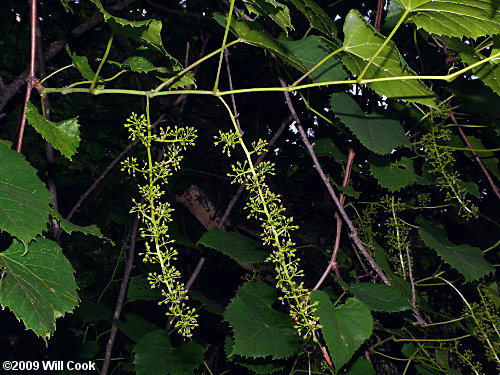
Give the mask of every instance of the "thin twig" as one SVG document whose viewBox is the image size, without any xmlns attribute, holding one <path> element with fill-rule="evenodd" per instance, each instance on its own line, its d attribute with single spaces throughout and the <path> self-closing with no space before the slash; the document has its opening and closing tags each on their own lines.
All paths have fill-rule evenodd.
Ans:
<svg viewBox="0 0 500 375">
<path fill-rule="evenodd" d="M 349 228 L 349 234 L 356 246 L 377 274 L 386 285 L 391 285 L 385 274 L 368 252 L 359 238 L 358 232 L 342 206 L 332 186 L 324 172 L 316 156 L 313 146 L 309 141 L 299 118 L 291 101 L 289 93 L 287 91 L 283 91 L 287 105 L 295 120 L 297 129 L 298 129 L 302 140 L 308 150 L 313 161 L 314 165 L 336 205 L 339 212 Z M 285 81 L 280 77 L 278 77 L 282 87 L 287 87 Z"/>
<path fill-rule="evenodd" d="M 314 290 L 319 289 L 332 269 L 334 270 L 338 279 L 342 279 L 340 273 L 338 264 L 336 260 L 338 255 L 340 244 L 341 231 L 343 223 L 340 216 L 336 211 L 335 216 L 337 227 L 336 238 L 333 252 L 329 263 L 323 274 L 313 289 Z M 342 187 L 348 186 L 349 181 L 353 163 L 356 152 L 352 148 L 349 151 Z M 345 201 L 345 195 L 341 193 L 340 198 L 340 202 L 343 208 Z"/>
<path fill-rule="evenodd" d="M 381 27 L 381 21 L 385 3 L 385 0 L 378 0 L 376 12 L 376 16 L 374 24 L 374 28 L 378 31 L 380 31 Z"/>
<path fill-rule="evenodd" d="M 409 246 L 406 246 L 406 252 L 408 264 L 409 274 L 409 278 L 412 292 L 412 296 L 411 303 L 414 308 L 416 308 L 416 290 L 414 282 L 412 266 L 409 249 Z"/>
<path fill-rule="evenodd" d="M 123 306 L 133 264 L 139 224 L 139 215 L 136 216 L 133 223 L 130 239 L 130 244 L 127 259 L 125 265 L 124 274 L 122 279 L 113 317 L 113 321 L 119 320 Z M 105 355 L 101 371 L 101 375 L 107 375 L 111 358 L 112 351 L 117 333 L 117 325 L 113 322 L 105 351 Z M 140 202 L 143 203 L 144 199 Z"/>
<path fill-rule="evenodd" d="M 224 55 L 226 66 L 227 73 L 228 77 L 229 87 L 231 91 L 234 91 L 233 87 L 232 78 L 229 61 L 229 53 L 227 49 L 224 50 Z M 242 135 L 245 134 L 244 133 L 241 127 L 240 123 L 236 104 L 235 95 L 231 93 L 231 99 L 233 110 L 235 117 L 237 126 L 241 136 Z"/>
<path fill-rule="evenodd" d="M 413 273 L 413 269 L 411 261 L 409 246 L 406 246 L 406 253 L 408 262 L 409 276 L 410 286 L 411 284 L 412 295 L 411 304 L 413 308 L 413 314 L 416 320 L 413 324 L 414 325 L 420 325 L 425 326 L 426 324 L 425 320 L 424 320 L 420 314 L 417 309 L 416 297 L 416 289 L 414 281 Z"/>
<path fill-rule="evenodd" d="M 30 35 L 30 60 L 29 73 L 27 77 L 27 83 L 26 92 L 23 111 L 19 128 L 16 149 L 17 152 L 21 152 L 22 144 L 23 140 L 26 121 L 26 107 L 31 95 L 31 92 L 34 85 L 35 80 L 36 58 L 36 35 L 37 13 L 37 0 L 31 0 L 30 7 L 31 12 L 30 17 L 30 24 L 31 28 Z"/>
<path fill-rule="evenodd" d="M 47 62 L 60 52 L 69 41 L 78 37 L 90 30 L 104 20 L 100 13 L 95 13 L 83 23 L 72 29 L 68 36 L 60 39 L 50 44 L 50 45 L 45 52 L 45 62 Z M 13 80 L 7 87 L 1 90 L 0 95 L 0 110 L 1 112 L 8 102 L 19 90 L 23 85 L 29 75 L 29 69 L 27 69 L 14 78 Z M 109 8 L 113 11 L 123 10 L 136 0 L 124 0 Z"/>
<path fill-rule="evenodd" d="M 55 169 L 54 148 L 49 142 L 45 142 L 45 149 L 47 169 L 47 186 L 52 198 L 53 206 L 56 211 L 59 211 L 58 199 L 57 186 L 55 182 Z M 37 58 L 39 77 L 41 80 L 46 77 L 46 68 L 43 56 L 43 41 L 40 21 L 37 20 L 36 30 Z M 50 104 L 48 94 L 42 97 L 43 103 L 42 107 L 44 111 L 43 115 L 45 119 L 50 121 Z M 51 223 L 51 227 L 53 238 L 58 238 L 60 230 L 60 225 L 58 221 L 54 219 Z"/>
<path fill-rule="evenodd" d="M 478 154 L 474 151 L 472 146 L 469 140 L 460 126 L 458 126 L 458 130 L 464 142 L 469 149 L 474 158 L 480 167 L 483 173 L 487 179 L 496 197 L 500 200 L 500 194 L 499 189 L 495 183 L 489 172 L 483 163 Z M 451 110 L 450 117 L 454 124 L 458 125 L 458 121 L 456 119 L 455 114 Z"/>
</svg>

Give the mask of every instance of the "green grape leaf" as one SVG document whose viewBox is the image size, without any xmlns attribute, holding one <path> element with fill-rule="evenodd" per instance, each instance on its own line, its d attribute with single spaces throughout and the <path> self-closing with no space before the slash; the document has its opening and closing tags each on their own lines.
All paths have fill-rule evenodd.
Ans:
<svg viewBox="0 0 500 375">
<path fill-rule="evenodd" d="M 260 249 L 260 244 L 256 241 L 237 232 L 225 232 L 216 227 L 212 227 L 211 229 L 204 233 L 198 242 L 198 245 L 203 245 L 215 249 L 232 258 L 245 263 L 262 263 L 269 255 L 269 253 Z"/>
<path fill-rule="evenodd" d="M 92 235 L 99 238 L 106 238 L 102 234 L 99 228 L 95 225 L 85 226 L 81 226 L 77 225 L 62 217 L 58 211 L 52 210 L 52 214 L 59 223 L 61 227 L 66 233 L 70 234 L 74 232 L 78 232 L 87 235 Z"/>
<path fill-rule="evenodd" d="M 320 38 L 316 36 L 310 36 L 296 41 L 280 41 L 285 47 L 298 58 L 305 67 L 307 71 L 311 69 L 324 58 L 328 56 L 331 51 L 322 43 Z M 310 74 L 310 78 L 315 82 L 326 82 L 346 79 L 347 74 L 339 60 L 334 56 L 325 62 L 313 72 Z"/>
<path fill-rule="evenodd" d="M 80 132 L 77 117 L 61 121 L 57 123 L 46 120 L 39 112 L 36 106 L 35 107 L 29 100 L 26 105 L 26 117 L 29 123 L 47 142 L 51 143 L 53 147 L 61 152 L 64 156 L 70 160 L 74 154 L 75 154 L 80 143 Z"/>
<path fill-rule="evenodd" d="M 290 17 L 290 11 L 288 7 L 274 0 L 244 0 L 245 5 L 248 11 L 259 16 L 268 16 L 272 19 L 286 32 L 290 29 L 294 29 L 293 28 Z"/>
<path fill-rule="evenodd" d="M 75 53 L 72 53 L 69 48 L 70 47 L 66 45 L 66 50 L 72 61 L 75 67 L 82 75 L 86 80 L 92 81 L 95 77 L 95 73 L 92 69 L 89 64 L 88 59 L 86 56 L 79 56 Z M 101 79 L 100 75 L 97 79 Z"/>
<path fill-rule="evenodd" d="M 222 316 L 224 312 L 224 306 L 214 300 L 210 299 L 200 292 L 195 290 L 189 290 L 189 295 L 192 299 L 197 301 L 201 303 L 205 309 L 209 312 Z"/>
<path fill-rule="evenodd" d="M 74 269 L 63 254 L 61 248 L 53 241 L 40 237 L 35 241 L 29 244 L 27 255 L 23 255 L 25 251 L 24 246 L 16 240 L 6 251 L 0 252 L 0 267 L 5 272 L 0 288 L 0 304 L 3 308 L 8 307 L 18 319 L 23 321 L 27 329 L 33 330 L 35 334 L 47 340 L 56 329 L 56 319 L 63 316 L 74 309 L 78 303 L 77 285 L 74 276 Z"/>
<path fill-rule="evenodd" d="M 51 196 L 43 183 L 36 175 L 36 171 L 24 158 L 21 154 L 12 150 L 2 143 L 0 143 L 0 230 L 5 231 L 19 239 L 26 248 L 30 241 L 43 232 L 49 219 Z"/>
<path fill-rule="evenodd" d="M 324 291 L 315 290 L 311 294 L 311 302 L 319 302 L 315 315 L 319 317 L 323 335 L 324 338 L 336 369 L 338 370 L 348 362 L 363 342 L 371 336 L 373 328 L 373 320 L 370 311 L 366 305 L 355 299 L 351 298 L 347 299 L 346 303 L 337 307 L 333 307 L 329 297 Z"/>
<path fill-rule="evenodd" d="M 153 331 L 157 331 L 157 326 L 142 317 L 138 315 L 129 313 L 125 313 L 124 315 L 126 322 L 122 320 L 116 320 L 114 321 L 120 331 L 136 343 L 146 334 Z"/>
<path fill-rule="evenodd" d="M 370 165 L 370 170 L 372 174 L 377 180 L 380 186 L 386 188 L 391 191 L 396 191 L 417 181 L 417 175 L 415 174 L 413 160 L 409 158 L 403 157 L 398 161 L 391 163 L 389 157 L 369 157 Z"/>
<path fill-rule="evenodd" d="M 397 147 L 402 146 L 409 146 L 410 143 L 404 132 L 403 128 L 399 121 L 381 114 L 365 114 L 354 100 L 348 95 L 344 93 L 333 93 L 330 97 L 330 105 L 335 114 L 356 136 L 362 144 L 370 150 L 379 154 L 388 154 Z"/>
<path fill-rule="evenodd" d="M 130 278 L 129 286 L 127 292 L 127 302 L 139 301 L 150 300 L 158 300 L 162 298 L 162 291 L 158 288 L 152 288 L 149 282 L 146 277 L 139 275 Z"/>
<path fill-rule="evenodd" d="M 383 45 L 386 38 L 375 30 L 361 15 L 357 10 L 351 10 L 345 19 L 344 28 L 345 37 L 343 46 L 345 50 L 341 57 L 345 65 L 354 75 L 359 76 L 365 68 L 370 60 Z M 417 79 L 386 81 L 368 83 L 367 85 L 380 95 L 395 99 L 424 104 L 430 107 L 435 107 L 436 95 Z M 389 78 L 403 76 L 416 76 L 406 64 L 401 64 L 404 60 L 392 39 L 385 45 L 366 71 L 363 78 L 368 79 Z"/>
<path fill-rule="evenodd" d="M 358 357 L 352 364 L 349 368 L 346 373 L 346 375 L 376 375 L 376 373 L 371 363 L 364 358 L 362 357 Z"/>
<path fill-rule="evenodd" d="M 454 268 L 464 276 L 466 282 L 477 280 L 486 275 L 495 271 L 494 267 L 485 260 L 481 249 L 466 244 L 456 245 L 448 240 L 445 230 L 435 227 L 420 217 L 417 221 L 420 226 L 420 235 L 425 244 L 430 248 L 436 251 L 439 256 L 447 263 Z"/>
<path fill-rule="evenodd" d="M 412 308 L 408 301 L 402 296 L 400 290 L 392 286 L 370 283 L 349 284 L 348 289 L 353 293 L 354 297 L 358 299 L 368 306 L 372 310 L 376 311 L 397 312 L 407 310 Z"/>
<path fill-rule="evenodd" d="M 233 330 L 235 342 L 233 354 L 249 357 L 264 357 L 271 356 L 276 359 L 289 357 L 296 352 L 299 340 L 288 315 L 277 311 L 272 308 L 272 304 L 276 301 L 277 297 L 275 289 L 261 282 L 247 282 L 237 290 L 236 296 L 227 307 L 223 318 L 229 323 Z"/>
<path fill-rule="evenodd" d="M 231 362 L 249 369 L 259 375 L 271 374 L 281 370 L 285 368 L 283 361 L 277 360 L 271 360 L 268 358 L 248 358 L 236 355 L 230 355 L 233 351 L 234 341 L 229 335 L 226 339 L 224 347 L 225 352 L 228 359 Z"/>
<path fill-rule="evenodd" d="M 337 35 L 337 30 L 335 25 L 331 19 L 323 9 L 315 2 L 311 0 L 287 0 L 291 3 L 305 16 L 312 28 L 317 30 L 330 37 Z"/>
<path fill-rule="evenodd" d="M 108 61 L 109 64 L 115 65 L 126 71 L 131 71 L 144 74 L 153 73 L 157 79 L 164 82 L 170 79 L 180 72 L 184 68 L 176 61 L 172 65 L 167 67 L 163 66 L 156 66 L 151 60 L 144 56 L 138 55 L 134 55 L 127 58 L 121 63 L 114 61 Z M 192 85 L 196 87 L 196 83 L 193 72 L 188 71 L 168 85 L 169 89 L 183 88 Z M 145 52 L 142 47 L 136 50 L 139 54 Z"/>
<path fill-rule="evenodd" d="M 441 35 L 456 36 L 461 38 L 465 36 L 475 38 L 500 33 L 500 12 L 498 0 L 396 0 L 402 4 L 409 13 L 408 21 L 412 22 L 419 28 L 424 28 L 427 32 Z"/>
<path fill-rule="evenodd" d="M 108 12 L 104 8 L 99 0 L 91 0 L 103 16 L 105 21 L 109 23 L 113 30 L 124 35 L 154 48 L 169 58 L 170 61 L 177 65 L 177 60 L 167 53 L 163 45 L 161 37 L 162 24 L 160 21 L 152 19 L 141 21 L 129 21 L 125 19 L 113 16 Z"/>
<path fill-rule="evenodd" d="M 203 363 L 203 358 L 204 350 L 202 346 L 194 342 L 189 342 L 173 349 L 171 344 L 169 335 L 163 330 L 155 330 L 149 332 L 142 336 L 134 346 L 133 351 L 135 355 L 134 360 L 135 370 L 137 375 L 192 375 L 195 369 Z"/>
<path fill-rule="evenodd" d="M 323 138 L 315 139 L 313 144 L 314 150 L 317 155 L 322 155 L 329 156 L 333 157 L 334 160 L 338 162 L 343 161 L 343 162 L 347 161 L 346 155 L 337 147 L 336 147 L 334 143 L 330 137 L 325 137 Z"/>
<path fill-rule="evenodd" d="M 498 61 L 500 61 L 500 55 L 497 60 L 491 60 L 472 69 L 473 74 L 479 78 L 496 93 L 500 96 L 500 71 Z M 456 38 L 443 38 L 448 48 L 453 50 L 460 54 L 462 61 L 469 65 L 476 63 L 486 58 L 487 57 L 478 52 L 471 46 L 464 43 L 460 40 Z M 491 53 L 493 54 L 499 51 L 494 49 Z"/>
<path fill-rule="evenodd" d="M 265 49 L 274 53 L 299 70 L 303 72 L 307 71 L 307 70 L 300 60 L 279 41 L 272 37 L 257 21 L 252 22 L 232 17 L 230 28 L 235 35 L 245 43 Z M 219 13 L 214 13 L 213 17 L 221 26 L 226 27 L 226 15 Z"/>
</svg>

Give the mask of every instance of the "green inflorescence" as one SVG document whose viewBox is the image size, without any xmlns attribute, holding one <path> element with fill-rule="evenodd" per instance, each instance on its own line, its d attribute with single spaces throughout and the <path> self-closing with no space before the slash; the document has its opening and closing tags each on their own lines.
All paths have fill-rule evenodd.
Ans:
<svg viewBox="0 0 500 375">
<path fill-rule="evenodd" d="M 457 203 L 459 208 L 459 213 L 466 218 L 472 218 L 478 216 L 478 210 L 467 197 L 466 191 L 459 185 L 460 179 L 459 173 L 453 168 L 455 161 L 452 150 L 443 146 L 451 140 L 452 136 L 452 131 L 441 126 L 433 125 L 430 129 L 428 133 L 423 136 L 420 144 L 425 150 L 425 159 L 429 169 L 430 173 L 436 177 L 435 182 L 438 187 L 446 192 L 445 200 L 450 203 Z"/>
<path fill-rule="evenodd" d="M 140 162 L 134 157 L 127 158 L 122 164 L 122 169 L 132 175 L 139 174 L 145 178 L 145 184 L 139 186 L 140 193 L 143 198 L 142 202 L 135 201 L 130 213 L 138 213 L 143 225 L 140 229 L 140 235 L 145 241 L 145 250 L 142 254 L 144 262 L 160 265 L 161 273 L 151 272 L 148 276 L 148 280 L 152 288 L 160 288 L 164 299 L 158 303 L 167 305 L 168 310 L 167 315 L 176 320 L 174 327 L 182 335 L 188 337 L 192 336 L 192 330 L 197 326 L 195 309 L 188 307 L 185 303 L 187 298 L 184 284 L 180 282 L 181 274 L 173 264 L 178 253 L 172 245 L 174 241 L 170 239 L 168 232 L 168 225 L 172 220 L 172 209 L 169 203 L 161 200 L 165 193 L 164 187 L 168 182 L 168 178 L 179 169 L 182 158 L 181 152 L 188 146 L 192 146 L 196 137 L 196 132 L 194 128 L 187 128 L 169 127 L 159 130 L 155 135 L 151 130 L 149 115 L 143 115 L 137 116 L 134 112 L 124 125 L 129 131 L 131 140 L 139 139 L 146 149 L 148 161 Z M 154 161 L 152 155 L 152 149 L 153 143 L 164 148 L 162 160 Z"/>
<path fill-rule="evenodd" d="M 309 292 L 299 280 L 303 277 L 303 273 L 299 266 L 300 259 L 296 257 L 296 245 L 291 238 L 291 232 L 298 228 L 293 223 L 293 219 L 285 216 L 285 209 L 281 202 L 281 197 L 271 191 L 265 180 L 267 176 L 274 174 L 274 164 L 268 161 L 263 162 L 254 167 L 251 161 L 251 155 L 258 154 L 265 150 L 267 143 L 262 140 L 253 143 L 250 151 L 244 143 L 240 134 L 235 133 L 231 136 L 219 137 L 216 143 L 222 143 L 225 151 L 229 148 L 223 142 L 237 142 L 243 149 L 248 159 L 243 162 L 237 162 L 232 165 L 232 172 L 228 175 L 233 178 L 232 183 L 246 183 L 246 188 L 249 193 L 249 198 L 246 203 L 246 208 L 249 212 L 248 217 L 257 219 L 261 224 L 263 231 L 261 237 L 264 244 L 272 247 L 273 251 L 266 261 L 274 263 L 277 283 L 276 288 L 283 294 L 278 298 L 290 307 L 290 315 L 300 336 L 315 339 L 314 333 L 320 328 L 318 320 L 314 315 L 315 305 L 310 302 Z"/>
</svg>

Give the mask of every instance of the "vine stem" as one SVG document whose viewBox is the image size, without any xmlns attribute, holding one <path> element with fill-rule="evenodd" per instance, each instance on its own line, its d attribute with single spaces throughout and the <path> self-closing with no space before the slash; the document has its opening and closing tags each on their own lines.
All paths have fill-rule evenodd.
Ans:
<svg viewBox="0 0 500 375">
<path fill-rule="evenodd" d="M 114 37 L 114 32 L 112 32 L 108 41 L 104 55 L 98 67 L 96 72 L 89 89 L 91 93 L 94 88 L 97 80 L 103 66 L 105 62 L 106 61 L 110 51 Z"/>
<path fill-rule="evenodd" d="M 231 0 L 229 12 L 226 23 L 226 26 L 224 34 L 223 39 L 222 45 L 220 53 L 218 65 L 216 77 L 214 85 L 213 91 L 216 92 L 218 91 L 218 87 L 223 57 L 226 43 L 229 31 L 233 13 L 235 0 Z"/>
<path fill-rule="evenodd" d="M 296 126 L 299 131 L 302 140 L 310 154 L 313 161 L 314 165 L 325 185 L 336 205 L 339 212 L 349 228 L 350 233 L 350 237 L 368 262 L 386 285 L 390 285 L 389 280 L 362 243 L 360 239 L 357 231 L 344 209 L 332 186 L 322 168 L 315 153 L 313 146 L 309 141 L 291 100 L 289 93 L 285 91 L 284 93 L 286 102 L 290 111 L 292 114 L 296 122 Z M 286 87 L 285 81 L 280 77 L 278 77 L 282 87 Z"/>
<path fill-rule="evenodd" d="M 29 73 L 27 79 L 27 84 L 24 105 L 20 124 L 18 134 L 16 149 L 17 152 L 21 152 L 25 128 L 26 120 L 26 107 L 31 95 L 31 92 L 35 82 L 36 46 L 36 34 L 37 12 L 37 0 L 31 0 L 30 25 L 31 28 L 30 33 L 30 62 Z"/>
<path fill-rule="evenodd" d="M 199 65 L 199 64 L 223 51 L 231 46 L 241 42 L 241 39 L 237 39 L 229 43 L 199 59 L 182 70 L 174 76 L 169 79 L 158 86 L 158 87 L 151 91 L 153 93 L 158 93 L 165 87 L 179 78 L 187 72 Z M 206 91 L 212 94 L 213 94 L 213 91 Z M 181 90 L 176 90 L 177 93 Z M 154 95 L 150 96 L 153 97 Z M 192 90 L 195 91 L 197 90 Z"/>
<path fill-rule="evenodd" d="M 342 220 L 337 211 L 335 217 L 337 226 L 336 231 L 336 236 L 334 248 L 330 261 L 327 267 L 315 286 L 314 286 L 313 290 L 319 289 L 332 269 L 334 270 L 338 279 L 342 280 L 339 270 L 339 266 L 336 260 L 337 258 L 340 245 L 341 232 L 343 224 Z M 356 152 L 350 148 L 347 161 L 342 185 L 343 187 L 348 186 L 353 164 L 354 159 Z M 341 194 L 340 198 L 340 202 L 343 208 L 344 207 L 345 199 L 345 195 Z"/>
<path fill-rule="evenodd" d="M 345 47 L 341 47 L 331 53 L 321 60 L 314 66 L 292 84 L 292 86 L 297 86 L 300 82 L 306 78 L 328 60 L 337 54 L 343 51 Z"/>
<path fill-rule="evenodd" d="M 379 82 L 399 81 L 406 80 L 442 80 L 450 82 L 474 68 L 492 60 L 500 58 L 500 52 L 495 54 L 455 72 L 444 76 L 427 75 L 413 76 L 398 76 L 356 80 L 342 80 L 312 83 L 296 86 L 251 88 L 221 91 L 215 92 L 211 90 L 186 90 L 158 91 L 189 70 L 188 68 L 198 65 L 199 63 L 216 54 L 221 48 L 190 65 L 190 66 L 159 86 L 154 90 L 148 91 L 121 89 L 94 89 L 92 95 L 113 94 L 119 94 L 145 96 L 152 98 L 158 96 L 190 94 L 205 95 L 211 95 L 217 97 L 221 97 L 226 95 L 246 93 L 279 92 L 291 92 L 310 88 L 330 86 L 345 84 L 351 85 L 355 83 L 363 84 Z M 85 88 L 48 88 L 40 87 L 41 94 L 50 93 L 60 93 L 64 95 L 72 93 L 87 93 L 90 91 Z M 238 39 L 225 45 L 223 49 L 242 41 Z"/>
</svg>

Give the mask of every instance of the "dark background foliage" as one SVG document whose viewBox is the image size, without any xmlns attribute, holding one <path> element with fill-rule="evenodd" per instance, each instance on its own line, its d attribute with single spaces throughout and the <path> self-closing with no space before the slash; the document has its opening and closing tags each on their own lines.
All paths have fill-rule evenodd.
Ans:
<svg viewBox="0 0 500 375">
<path fill-rule="evenodd" d="M 57 321 L 57 329 L 47 345 L 5 309 L 0 312 L 0 360 L 102 359 L 120 285 L 134 217 L 129 212 L 132 198 L 138 199 L 137 179 L 126 175 L 117 165 L 91 193 L 71 219 L 81 226 L 96 224 L 108 240 L 78 233 L 60 235 L 60 245 L 76 272 L 80 305 L 73 313 Z M 144 113 L 145 103 L 139 96 L 117 95 L 94 96 L 81 93 L 68 95 L 49 94 L 52 122 L 77 116 L 81 127 L 81 144 L 71 162 L 55 151 L 54 172 L 47 163 L 45 141 L 31 128 L 27 127 L 22 152 L 45 183 L 51 175 L 57 187 L 59 212 L 65 218 L 78 199 L 130 142 L 123 124 L 131 112 Z M 196 243 L 206 230 L 176 198 L 194 183 L 210 200 L 221 216 L 238 188 L 226 176 L 234 159 L 227 159 L 214 144 L 213 136 L 232 127 L 225 109 L 215 97 L 192 95 L 183 98 L 171 95 L 153 99 L 151 109 L 152 122 L 163 115 L 161 125 L 195 126 L 198 131 L 197 145 L 186 152 L 181 169 L 169 182 L 167 198 L 175 207 L 173 229 Z M 266 158 L 276 164 L 276 175 L 269 177 L 270 189 L 281 194 L 288 214 L 300 228 L 293 235 L 297 245 L 306 287 L 313 287 L 328 264 L 336 233 L 335 208 L 298 134 L 288 119 L 288 125 Z M 112 14 L 130 20 L 157 19 L 163 22 L 162 38 L 167 51 L 185 66 L 220 47 L 224 29 L 211 17 L 214 12 L 227 12 L 229 5 L 226 1 L 189 0 L 179 2 L 147 1 L 127 1 L 130 5 Z M 291 97 L 311 141 L 330 136 L 341 155 L 346 155 L 351 148 L 356 150 L 352 186 L 359 196 L 347 210 L 354 220 L 368 205 L 360 202 L 379 202 L 387 193 L 369 171 L 369 152 L 350 131 L 330 114 L 330 94 L 346 87 L 335 86 L 303 91 L 304 97 L 312 107 L 331 120 L 331 125 L 310 111 L 297 93 Z M 29 65 L 29 9 L 27 1 L 3 0 L 0 4 L 0 99 L 8 98 L 0 112 L 0 138 L 15 142 L 24 102 L 23 89 L 10 96 L 6 89 Z M 488 182 L 470 154 L 456 152 L 454 167 L 465 181 L 473 181 L 479 188 L 479 197 L 473 199 L 481 214 L 477 219 L 465 220 L 454 206 L 426 210 L 424 216 L 435 224 L 443 224 L 452 243 L 488 248 L 499 239 L 498 202 Z M 89 1 L 68 2 L 73 11 L 68 13 L 58 1 L 39 1 L 38 7 L 44 52 L 62 38 L 78 56 L 86 56 L 94 70 L 103 54 L 111 30 L 103 21 L 75 38 L 71 31 L 95 15 L 96 9 Z M 186 282 L 202 254 L 207 260 L 192 289 L 209 299 L 215 310 L 227 306 L 245 279 L 253 276 L 228 257 L 205 247 L 194 248 L 180 245 L 180 255 L 176 263 Z M 497 124 L 486 128 L 467 128 L 467 135 L 481 139 L 485 148 L 498 148 L 499 97 L 478 80 L 462 77 L 453 82 L 435 81 L 432 88 L 444 101 L 452 91 L 455 95 L 452 103 L 463 116 L 463 124 Z M 232 81 L 236 88 L 279 86 L 278 74 L 291 83 L 303 73 L 275 59 L 270 53 L 249 45 L 239 45 L 229 50 Z M 248 143 L 259 138 L 269 139 L 291 114 L 281 92 L 265 93 L 237 94 L 238 117 Z M 408 24 L 396 34 L 395 41 L 409 65 L 418 74 L 446 74 L 453 63 L 450 50 L 437 47 L 424 31 L 415 33 L 415 26 Z M 227 361 L 223 345 L 231 330 L 219 315 L 196 301 L 191 305 L 200 308 L 200 326 L 192 339 L 206 347 L 205 360 L 214 375 L 229 369 L 229 374 L 254 373 Z M 460 317 L 464 302 L 443 283 L 418 290 L 428 315 L 437 321 L 444 317 Z M 352 8 L 357 8 L 373 25 L 378 1 L 318 1 L 316 1 L 336 23 L 341 40 L 343 19 Z M 369 355 L 368 347 L 411 326 L 411 310 L 401 314 L 374 313 L 380 337 L 371 337 L 362 348 Z M 163 307 L 151 299 L 126 302 L 122 313 L 137 315 L 159 328 L 165 328 L 168 323 Z M 370 275 L 364 276 L 347 235 L 343 236 L 338 260 L 345 282 L 369 281 Z M 410 237 L 415 257 L 414 278 L 420 279 L 433 273 L 440 260 L 412 231 Z M 120 331 L 114 346 L 112 366 L 116 375 L 133 372 L 131 349 L 134 340 Z M 422 116 L 410 107 L 387 99 L 388 108 L 417 139 L 427 130 L 417 121 Z M 246 219 L 244 194 L 231 213 L 229 229 L 259 239 L 259 223 Z M 416 207 L 418 194 L 427 193 L 435 207 L 443 201 L 444 193 L 432 184 L 404 186 L 397 194 L 405 202 Z M 126 73 L 115 80 L 112 87 L 142 90 L 154 89 L 159 83 L 153 75 Z M 120 62 L 131 56 L 139 45 L 136 41 L 117 34 L 108 60 Z M 212 89 L 218 60 L 214 57 L 196 68 L 197 89 Z M 387 249 L 384 225 L 390 214 L 379 209 L 372 217 L 373 223 L 363 228 L 375 233 L 374 240 Z M 319 157 L 323 168 L 337 185 L 341 185 L 345 163 L 328 155 Z M 402 373 L 405 365 L 374 354 L 371 358 L 379 374 Z M 300 39 L 311 25 L 302 14 L 290 6 L 294 28 L 286 37 L 292 40 Z M 379 97 L 372 91 L 359 89 L 354 97 L 367 114 L 378 108 Z M 61 87 L 82 79 L 77 70 L 70 69 L 50 79 L 50 87 Z M 475 286 L 460 283 L 460 273 L 449 269 L 447 279 L 457 281 L 463 294 L 473 302 L 479 302 Z M 72 62 L 64 49 L 46 62 L 47 75 Z M 437 326 L 425 332 L 427 338 L 447 338 L 460 335 L 460 328 Z M 402 343 L 389 341 L 379 350 L 389 356 L 401 357 Z M 154 267 L 141 262 L 137 254 L 131 276 L 145 275 Z M 282 30 L 268 18 L 258 19 L 274 37 L 284 37 Z M 340 297 L 343 289 L 330 277 L 324 284 L 332 297 Z M 322 358 L 318 350 L 305 345 L 298 352 L 313 351 L 309 354 L 318 370 Z M 481 349 L 476 353 L 485 373 L 495 373 Z M 410 149 L 400 149 L 389 156 L 393 160 L 414 155 Z M 110 77 L 119 70 L 116 66 L 106 63 L 100 75 Z M 0 238 L 1 250 L 10 247 L 12 238 L 3 232 Z M 412 224 L 421 212 L 405 211 L 401 216 Z M 223 65 L 220 90 L 229 90 L 228 76 Z M 260 278 L 272 281 L 270 265 L 261 268 Z M 307 356 L 297 354 L 298 368 L 307 369 Z M 165 56 L 150 55 L 157 67 L 166 64 Z M 477 339 L 464 339 L 464 349 L 477 347 Z M 492 264 L 498 264 L 498 255 L 491 251 L 485 257 Z M 426 170 L 421 159 L 415 159 L 417 171 Z M 287 374 L 294 362 L 294 358 L 284 361 Z M 144 152 L 138 146 L 132 151 L 135 156 L 144 156 Z M 114 1 L 102 1 L 106 9 L 116 5 Z M 244 155 L 236 149 L 232 157 L 241 160 Z M 426 373 L 411 366 L 407 373 Z M 463 147 L 456 132 L 454 146 Z M 31 101 L 39 106 L 41 100 L 35 94 Z M 450 355 L 450 363 L 457 369 L 456 358 Z M 421 338 L 423 332 L 414 329 L 414 335 Z M 174 335 L 174 346 L 183 341 Z M 276 304 L 277 310 L 286 311 L 284 306 Z"/>
</svg>

